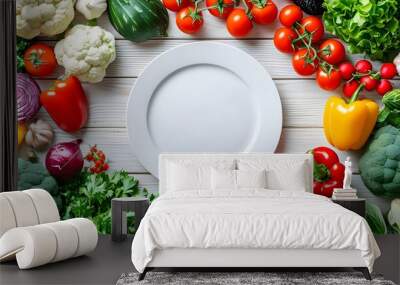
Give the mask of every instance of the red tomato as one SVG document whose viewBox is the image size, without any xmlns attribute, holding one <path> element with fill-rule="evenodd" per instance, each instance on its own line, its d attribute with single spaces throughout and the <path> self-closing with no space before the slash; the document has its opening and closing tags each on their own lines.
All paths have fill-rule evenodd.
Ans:
<svg viewBox="0 0 400 285">
<path fill-rule="evenodd" d="M 294 31 L 290 28 L 285 27 L 281 27 L 276 30 L 274 36 L 274 44 L 276 48 L 280 51 L 284 53 L 290 53 L 294 52 L 294 48 L 292 44 L 292 41 L 297 38 L 297 35 L 295 31 Z"/>
<path fill-rule="evenodd" d="M 318 61 L 316 59 L 312 60 L 311 58 L 315 55 L 311 54 L 306 54 L 308 53 L 307 49 L 300 49 L 300 50 L 294 53 L 292 60 L 292 65 L 295 71 L 300 75 L 306 76 L 315 73 L 316 70 L 318 65 Z"/>
<path fill-rule="evenodd" d="M 188 0 L 162 0 L 164 6 L 168 9 L 172 11 L 177 12 L 181 9 L 190 5 L 190 1 Z"/>
<path fill-rule="evenodd" d="M 251 8 L 252 8 L 254 4 L 253 4 L 252 0 L 245 0 L 245 2 L 249 10 L 251 10 Z"/>
<path fill-rule="evenodd" d="M 30 74 L 34 76 L 45 76 L 51 74 L 55 69 L 57 65 L 57 61 L 53 50 L 50 46 L 41 43 L 37 43 L 30 46 L 24 53 L 24 62 L 26 71 Z"/>
<path fill-rule="evenodd" d="M 347 98 L 351 98 L 353 95 L 355 91 L 356 91 L 360 84 L 356 80 L 352 80 L 347 82 L 343 85 L 343 95 Z"/>
<path fill-rule="evenodd" d="M 391 79 L 395 77 L 397 73 L 396 66 L 392 63 L 383 63 L 380 68 L 380 72 L 381 78 L 387 79 Z"/>
<path fill-rule="evenodd" d="M 360 73 L 367 73 L 372 70 L 372 65 L 370 61 L 366 60 L 360 60 L 355 63 L 355 69 Z"/>
<path fill-rule="evenodd" d="M 229 13 L 230 14 L 234 7 L 234 0 L 206 0 L 206 5 L 208 9 L 208 10 L 213 16 L 224 19 L 228 17 Z"/>
<path fill-rule="evenodd" d="M 335 39 L 329 39 L 325 41 L 320 45 L 319 49 L 319 53 L 320 57 L 330 64 L 337 64 L 343 61 L 345 57 L 345 49 L 342 43 L 339 41 Z"/>
<path fill-rule="evenodd" d="M 251 30 L 253 26 L 253 25 L 249 17 L 243 8 L 235 8 L 229 15 L 227 19 L 226 24 L 228 30 L 231 35 L 235 37 L 241 37 L 247 35 Z"/>
<path fill-rule="evenodd" d="M 180 9 L 176 16 L 176 23 L 179 29 L 183 32 L 188 34 L 192 34 L 198 32 L 201 28 L 203 24 L 203 17 L 201 12 L 196 12 L 194 6 L 191 6 Z"/>
<path fill-rule="evenodd" d="M 317 42 L 323 37 L 324 33 L 324 27 L 322 22 L 321 19 L 315 16 L 308 16 L 303 18 L 300 22 L 300 24 L 304 27 L 307 32 L 312 33 L 312 42 L 315 43 Z M 300 32 L 303 33 L 303 29 L 301 29 Z"/>
<path fill-rule="evenodd" d="M 255 22 L 258 24 L 265 25 L 272 23 L 276 18 L 277 16 L 278 10 L 275 4 L 270 0 L 263 6 L 258 6 L 256 3 L 251 9 L 251 13 Z"/>
<path fill-rule="evenodd" d="M 303 13 L 299 6 L 292 4 L 288 5 L 281 9 L 280 13 L 279 14 L 279 20 L 281 23 L 283 25 L 290 28 L 291 27 L 297 22 L 301 22 L 300 21 L 303 17 Z"/>
<path fill-rule="evenodd" d="M 393 89 L 393 87 L 389 80 L 385 79 L 381 79 L 378 84 L 376 88 L 377 93 L 382 96 L 386 95 L 385 94 Z"/>
<path fill-rule="evenodd" d="M 378 83 L 378 80 L 373 78 L 372 76 L 368 75 L 367 75 L 360 78 L 360 83 L 364 84 L 364 88 L 368 91 L 372 91 L 373 90 L 377 87 Z"/>
<path fill-rule="evenodd" d="M 340 72 L 334 69 L 332 70 L 328 73 L 323 70 L 320 68 L 318 68 L 316 76 L 316 79 L 318 84 L 322 89 L 330 91 L 335 90 L 341 83 L 342 78 Z"/>
<path fill-rule="evenodd" d="M 356 70 L 354 66 L 353 66 L 351 62 L 347 61 L 342 63 L 339 65 L 339 70 L 343 79 L 346 80 L 348 80 L 352 78 L 353 74 Z"/>
<path fill-rule="evenodd" d="M 312 151 L 313 156 L 316 163 L 325 165 L 326 167 L 331 168 L 335 163 L 339 162 L 339 158 L 335 151 L 328 147 L 321 146 L 319 147 L 315 147 Z"/>
</svg>

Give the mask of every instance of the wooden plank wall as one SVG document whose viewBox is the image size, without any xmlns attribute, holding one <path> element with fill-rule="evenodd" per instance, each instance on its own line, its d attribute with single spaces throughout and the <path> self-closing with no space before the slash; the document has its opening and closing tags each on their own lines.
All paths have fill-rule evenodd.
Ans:
<svg viewBox="0 0 400 285">
<path fill-rule="evenodd" d="M 143 69 L 154 57 L 167 50 L 178 45 L 199 40 L 208 40 L 221 42 L 241 48 L 257 59 L 270 73 L 277 85 L 282 101 L 284 117 L 282 135 L 277 151 L 281 153 L 303 153 L 314 146 L 328 145 L 324 138 L 322 126 L 322 114 L 325 101 L 332 93 L 326 92 L 320 89 L 312 77 L 306 78 L 297 76 L 291 66 L 290 56 L 280 53 L 274 48 L 272 39 L 274 31 L 279 24 L 266 27 L 257 26 L 247 38 L 238 40 L 231 38 L 226 30 L 224 23 L 204 12 L 205 22 L 203 31 L 194 37 L 187 36 L 179 31 L 175 25 L 175 16 L 170 14 L 169 38 L 150 40 L 144 43 L 136 44 L 123 39 L 110 25 L 107 15 L 103 15 L 98 21 L 99 25 L 112 32 L 116 37 L 117 60 L 109 66 L 105 80 L 98 84 L 85 84 L 84 87 L 90 102 L 90 114 L 87 126 L 79 132 L 72 135 L 56 129 L 56 142 L 67 141 L 75 137 L 83 138 L 83 149 L 87 149 L 89 145 L 97 144 L 109 156 L 111 169 L 124 169 L 136 176 L 145 187 L 152 191 L 157 191 L 157 179 L 150 175 L 139 162 L 134 153 L 129 147 L 126 126 L 126 104 L 130 90 Z M 380 205 L 385 210 L 389 209 L 387 201 L 375 197 L 364 187 L 360 177 L 357 165 L 359 153 L 339 153 L 343 159 L 349 155 L 354 159 L 354 186 L 360 190 L 360 196 L 369 198 Z M 50 84 L 52 79 L 63 73 L 60 67 L 56 75 L 50 78 L 38 82 L 44 88 Z M 288 3 L 288 0 L 275 1 L 281 7 Z M 46 112 L 42 110 L 40 115 L 50 120 Z M 57 41 L 45 39 L 53 46 Z M 81 17 L 77 16 L 76 22 L 82 21 Z"/>
</svg>

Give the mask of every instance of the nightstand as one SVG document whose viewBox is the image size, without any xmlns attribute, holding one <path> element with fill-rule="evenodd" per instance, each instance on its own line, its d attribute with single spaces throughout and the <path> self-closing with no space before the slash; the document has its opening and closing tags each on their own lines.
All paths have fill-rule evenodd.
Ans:
<svg viewBox="0 0 400 285">
<path fill-rule="evenodd" d="M 112 212 L 112 241 L 122 241 L 126 239 L 127 235 L 127 220 L 126 213 L 130 211 L 134 212 L 135 214 L 136 229 L 137 229 L 149 206 L 149 200 L 144 197 L 124 197 L 120 198 L 113 198 L 111 202 Z"/>
<path fill-rule="evenodd" d="M 333 202 L 340 205 L 345 208 L 358 214 L 363 217 L 365 217 L 366 207 L 366 199 L 358 198 L 359 199 L 338 200 L 332 199 Z"/>
</svg>

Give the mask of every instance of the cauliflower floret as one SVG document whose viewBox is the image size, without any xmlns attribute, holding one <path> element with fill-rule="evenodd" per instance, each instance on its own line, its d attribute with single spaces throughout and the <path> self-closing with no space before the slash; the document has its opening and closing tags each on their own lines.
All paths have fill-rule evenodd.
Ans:
<svg viewBox="0 0 400 285">
<path fill-rule="evenodd" d="M 76 6 L 76 10 L 78 11 L 85 16 L 85 18 L 89 20 L 97 18 L 101 16 L 107 8 L 107 1 L 105 0 L 78 0 Z"/>
<path fill-rule="evenodd" d="M 53 36 L 61 33 L 65 31 L 74 18 L 74 8 L 75 0 L 16 0 L 16 25 L 17 35 L 26 39 L 31 39 L 38 35 Z"/>
<path fill-rule="evenodd" d="M 76 25 L 66 33 L 65 38 L 57 43 L 54 50 L 59 65 L 64 66 L 66 76 L 75 75 L 83 82 L 96 83 L 102 81 L 105 75 L 107 66 L 115 60 L 116 55 L 115 48 L 115 40 L 113 35 L 109 32 L 97 26 Z"/>
</svg>

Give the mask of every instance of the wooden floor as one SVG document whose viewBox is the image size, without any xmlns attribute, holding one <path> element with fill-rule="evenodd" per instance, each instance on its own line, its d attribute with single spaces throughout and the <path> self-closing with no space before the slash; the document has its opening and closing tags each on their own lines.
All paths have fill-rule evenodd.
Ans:
<svg viewBox="0 0 400 285">
<path fill-rule="evenodd" d="M 112 242 L 110 236 L 100 236 L 98 245 L 95 251 L 87 256 L 83 256 L 68 260 L 28 270 L 19 270 L 15 262 L 9 262 L 0 265 L 0 285 L 13 285 L 30 284 L 34 285 L 53 284 L 95 284 L 99 285 L 106 284 L 115 284 L 122 273 L 134 271 L 130 256 L 132 238 L 128 238 L 126 241 L 119 243 Z"/>
<path fill-rule="evenodd" d="M 130 254 L 132 238 L 128 238 L 126 241 L 118 243 L 111 241 L 110 236 L 100 236 L 98 245 L 95 251 L 88 255 L 28 270 L 19 270 L 15 262 L 0 264 L 0 285 L 16 285 L 27 284 L 31 285 L 58 284 L 95 284 L 99 285 L 106 284 L 115 284 L 122 273 L 131 272 L 135 270 L 131 262 Z M 377 260 L 374 267 L 374 273 L 382 274 L 386 279 L 394 281 L 396 284 L 400 284 L 400 237 L 396 235 L 376 236 L 377 241 L 382 252 L 382 257 Z M 347 271 L 350 269 L 337 268 L 325 269 L 312 268 L 282 269 L 271 268 L 269 271 Z"/>
</svg>

